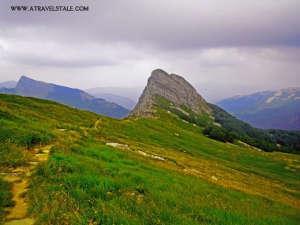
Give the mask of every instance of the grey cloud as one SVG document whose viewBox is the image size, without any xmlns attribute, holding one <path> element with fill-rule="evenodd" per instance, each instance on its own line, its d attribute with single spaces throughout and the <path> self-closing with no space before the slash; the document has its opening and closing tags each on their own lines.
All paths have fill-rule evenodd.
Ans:
<svg viewBox="0 0 300 225">
<path fill-rule="evenodd" d="M 119 63 L 117 55 L 121 55 L 121 50 L 113 49 L 109 46 L 93 45 L 81 43 L 76 45 L 72 44 L 62 44 L 48 40 L 42 41 L 36 38 L 32 39 L 11 40 L 9 39 L 3 40 L 0 39 L 0 58 L 5 61 L 13 63 L 17 63 L 40 66 L 67 67 L 84 67 L 107 66 L 111 66 Z"/>
<path fill-rule="evenodd" d="M 170 72 L 184 75 L 190 82 L 198 85 L 200 91 L 204 92 L 206 97 L 213 100 L 222 97 L 257 90 L 270 89 L 291 86 L 300 86 L 300 67 L 299 63 L 300 55 L 300 0 L 262 0 L 258 1 L 218 0 L 168 0 L 134 0 L 126 1 L 122 0 L 100 1 L 89 0 L 85 1 L 58 1 L 0 0 L 0 81 L 16 79 L 22 74 L 26 74 L 34 78 L 81 88 L 89 88 L 97 86 L 143 86 L 151 70 L 160 67 Z M 11 12 L 10 8 L 12 4 L 33 5 L 69 5 L 86 4 L 90 6 L 90 12 L 70 13 Z"/>
<path fill-rule="evenodd" d="M 29 13 L 14 13 L 8 10 L 13 1 L 1 1 L 1 22 L 9 26 L 26 26 L 47 27 L 49 36 L 55 39 L 56 32 L 61 33 L 60 38 L 79 40 L 118 42 L 130 42 L 134 44 L 142 43 L 161 48 L 190 48 L 228 46 L 272 46 L 276 45 L 289 46 L 300 46 L 300 20 L 298 11 L 300 4 L 299 0 L 274 1 L 270 0 L 254 1 L 241 1 L 233 0 L 223 1 L 217 0 L 203 1 L 195 0 L 177 1 L 155 0 L 149 1 L 133 0 L 129 1 L 114 0 L 110 1 L 22 1 L 22 4 L 52 4 L 86 4 L 90 6 L 90 12 L 84 13 Z"/>
<path fill-rule="evenodd" d="M 81 59 L 79 60 L 61 60 L 53 58 L 39 58 L 24 56 L 18 56 L 11 59 L 9 60 L 12 60 L 16 63 L 24 64 L 29 65 L 34 65 L 44 67 L 44 66 L 59 67 L 63 67 L 82 68 L 87 67 L 106 66 L 110 66 L 114 64 L 114 62 L 106 60 L 96 59 L 98 60 L 86 60 L 86 61 Z"/>
</svg>

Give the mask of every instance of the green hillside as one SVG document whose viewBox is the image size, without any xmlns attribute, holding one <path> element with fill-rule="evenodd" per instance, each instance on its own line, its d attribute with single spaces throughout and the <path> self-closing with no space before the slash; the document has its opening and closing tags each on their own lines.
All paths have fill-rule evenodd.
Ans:
<svg viewBox="0 0 300 225">
<path fill-rule="evenodd" d="M 18 168 L 28 168 L 33 157 L 37 157 L 36 151 L 47 146 L 51 147 L 48 159 L 39 163 L 30 176 L 28 192 L 23 196 L 28 202 L 28 214 L 25 219 L 32 218 L 36 224 L 150 224 L 190 225 L 195 224 L 250 224 L 300 224 L 300 155 L 275 152 L 264 152 L 240 142 L 226 143 L 214 140 L 202 135 L 206 118 L 196 118 L 199 123 L 188 122 L 172 112 L 158 107 L 153 118 L 132 118 L 120 120 L 103 117 L 89 112 L 77 110 L 51 101 L 0 94 L 0 168 L 3 172 L 0 181 L 0 223 L 4 223 L 5 219 L 15 204 L 12 199 L 14 195 L 12 186 L 16 184 L 7 180 L 4 175 Z"/>
</svg>

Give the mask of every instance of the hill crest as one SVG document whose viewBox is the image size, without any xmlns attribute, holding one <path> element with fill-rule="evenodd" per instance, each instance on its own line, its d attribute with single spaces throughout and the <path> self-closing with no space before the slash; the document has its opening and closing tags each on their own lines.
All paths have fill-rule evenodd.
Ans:
<svg viewBox="0 0 300 225">
<path fill-rule="evenodd" d="M 117 118 L 122 118 L 128 115 L 129 111 L 125 108 L 119 105 L 105 100 L 101 98 L 96 98 L 89 94 L 79 89 L 72 88 L 68 87 L 45 82 L 41 81 L 35 80 L 26 76 L 21 76 L 15 88 L 7 89 L 0 89 L 1 93 L 15 94 L 23 96 L 34 97 L 51 100 L 71 106 L 81 109 L 88 110 L 99 114 Z"/>
<path fill-rule="evenodd" d="M 153 108 L 155 105 L 155 97 L 158 96 L 162 97 L 173 103 L 177 107 L 185 106 L 189 108 L 194 112 L 198 114 L 204 114 L 202 113 L 210 114 L 211 110 L 207 103 L 191 84 L 187 81 L 181 76 L 174 74 L 169 74 L 161 69 L 157 69 L 152 71 L 151 75 L 148 80 L 148 82 L 142 94 L 139 99 L 138 103 L 133 110 L 130 115 L 133 116 L 151 116 L 153 113 Z"/>
</svg>

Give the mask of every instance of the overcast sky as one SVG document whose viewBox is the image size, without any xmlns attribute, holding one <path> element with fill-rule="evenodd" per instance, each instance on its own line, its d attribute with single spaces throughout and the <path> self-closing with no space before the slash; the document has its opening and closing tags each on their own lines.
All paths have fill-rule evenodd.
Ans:
<svg viewBox="0 0 300 225">
<path fill-rule="evenodd" d="M 248 93 L 261 90 L 300 86 L 300 0 L 157 0 L 61 1 L 28 1 L 0 0 L 0 81 L 17 80 L 22 74 L 33 78 L 83 89 L 97 87 L 117 86 L 142 88 L 146 83 L 148 77 L 153 69 L 162 68 L 168 72 L 182 75 L 198 88 L 199 92 L 210 101 L 233 95 Z M 11 12 L 11 5 L 89 5 L 89 12 Z"/>
</svg>

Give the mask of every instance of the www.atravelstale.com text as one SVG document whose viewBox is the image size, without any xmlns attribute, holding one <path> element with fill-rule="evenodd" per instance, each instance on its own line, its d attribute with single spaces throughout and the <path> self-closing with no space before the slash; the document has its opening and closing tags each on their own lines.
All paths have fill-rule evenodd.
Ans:
<svg viewBox="0 0 300 225">
<path fill-rule="evenodd" d="M 11 7 L 11 11 L 19 12 L 23 11 L 24 12 L 68 12 L 89 11 L 89 6 L 83 5 L 71 5 L 67 6 L 59 5 L 53 6 L 55 5 L 43 6 L 36 6 L 38 5 L 32 6 L 16 5 L 12 5 Z"/>
</svg>

